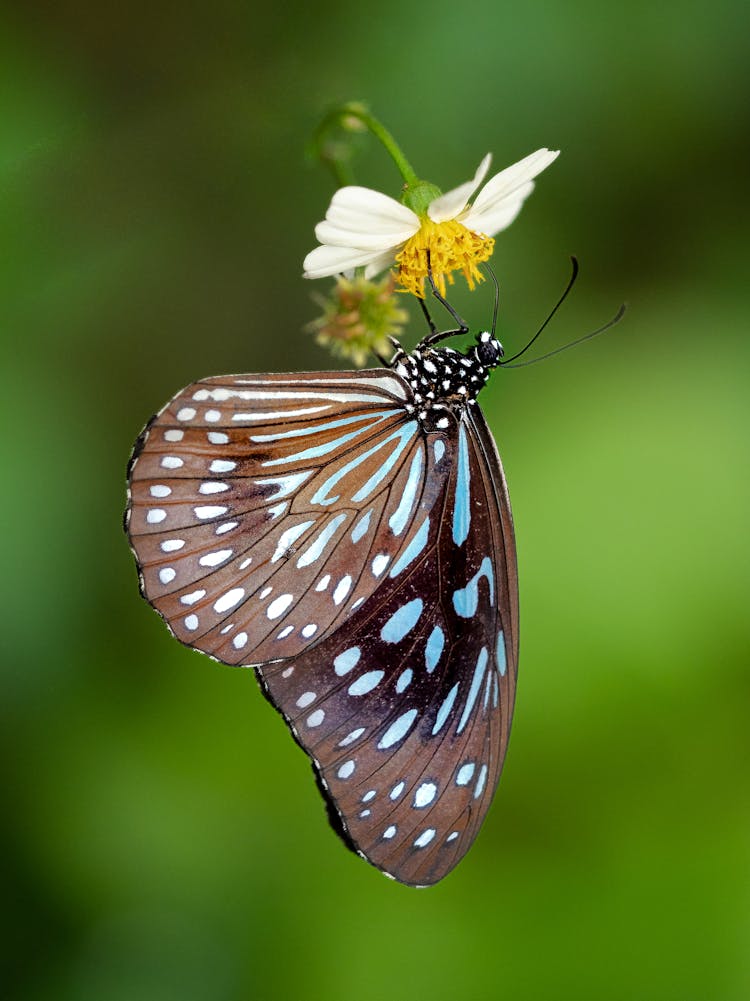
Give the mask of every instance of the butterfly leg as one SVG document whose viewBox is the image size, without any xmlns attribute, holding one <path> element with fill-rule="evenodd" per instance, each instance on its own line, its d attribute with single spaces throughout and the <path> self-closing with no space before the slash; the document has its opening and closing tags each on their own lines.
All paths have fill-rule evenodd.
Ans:
<svg viewBox="0 0 750 1001">
<path fill-rule="evenodd" d="M 431 327 L 431 333 L 421 340 L 418 345 L 418 349 L 430 346 L 440 341 L 450 337 L 464 334 L 468 332 L 468 326 L 465 322 L 448 302 L 438 289 L 434 280 L 428 250 L 428 278 L 433 295 L 437 300 L 447 311 L 457 324 L 457 328 L 440 332 L 436 330 L 431 320 L 427 319 Z M 426 308 L 420 299 L 424 311 L 427 316 Z"/>
<path fill-rule="evenodd" d="M 423 298 L 418 298 L 419 304 L 430 330 L 430 334 L 434 335 L 438 333 L 437 328 L 431 317 Z"/>
<path fill-rule="evenodd" d="M 397 339 L 393 335 L 388 335 L 387 339 L 395 349 L 394 355 L 389 360 L 378 352 L 372 351 L 376 358 L 387 368 L 393 368 L 407 353 Z"/>
<path fill-rule="evenodd" d="M 392 360 L 392 364 L 396 362 L 406 355 L 406 352 L 396 337 L 388 334 L 387 338 L 395 350 L 395 354 Z"/>
</svg>

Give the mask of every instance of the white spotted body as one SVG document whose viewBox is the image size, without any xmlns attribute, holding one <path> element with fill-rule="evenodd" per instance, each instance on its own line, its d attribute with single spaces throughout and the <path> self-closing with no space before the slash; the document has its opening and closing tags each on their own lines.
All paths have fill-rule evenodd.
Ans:
<svg viewBox="0 0 750 1001">
<path fill-rule="evenodd" d="M 459 410 L 475 400 L 502 356 L 502 346 L 490 332 L 482 332 L 477 339 L 478 343 L 467 355 L 450 347 L 417 349 L 396 364 L 395 370 L 408 384 L 413 398 L 406 406 L 407 412 L 416 414 L 424 430 L 435 430 L 446 429 L 449 425 L 445 411 Z"/>
</svg>

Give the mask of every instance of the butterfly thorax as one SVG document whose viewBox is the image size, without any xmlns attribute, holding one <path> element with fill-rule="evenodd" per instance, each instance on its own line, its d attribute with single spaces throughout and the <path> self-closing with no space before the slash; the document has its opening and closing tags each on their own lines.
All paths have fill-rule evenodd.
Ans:
<svg viewBox="0 0 750 1001">
<path fill-rule="evenodd" d="M 464 353 L 452 348 L 418 348 L 398 361 L 393 370 L 409 384 L 413 400 L 406 405 L 407 412 L 415 413 L 423 424 L 441 428 L 448 426 L 448 418 L 441 411 L 462 409 L 475 400 L 502 356 L 502 346 L 489 332 L 483 332 L 477 336 L 477 344 Z"/>
</svg>

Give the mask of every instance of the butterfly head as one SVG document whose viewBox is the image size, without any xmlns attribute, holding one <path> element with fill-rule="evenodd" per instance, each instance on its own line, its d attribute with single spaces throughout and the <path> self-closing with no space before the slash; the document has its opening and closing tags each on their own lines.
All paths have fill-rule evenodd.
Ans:
<svg viewBox="0 0 750 1001">
<path fill-rule="evenodd" d="M 476 335 L 476 344 L 473 350 L 474 355 L 479 363 L 485 368 L 494 368 L 499 364 L 504 354 L 503 347 L 493 334 L 487 331 L 483 331 Z"/>
</svg>

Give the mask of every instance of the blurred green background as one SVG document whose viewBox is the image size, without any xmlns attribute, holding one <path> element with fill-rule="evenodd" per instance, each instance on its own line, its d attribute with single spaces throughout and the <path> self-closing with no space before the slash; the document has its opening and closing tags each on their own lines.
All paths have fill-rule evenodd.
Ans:
<svg viewBox="0 0 750 1001">
<path fill-rule="evenodd" d="M 65 0 L 3 7 L 0 15 L 0 313 L 3 338 L 2 808 L 3 996 L 34 1001 L 229 1001 L 257 998 L 362 999 L 745 999 L 750 997 L 747 464 L 748 402 L 747 274 L 748 6 L 732 1 L 607 4 L 587 0 L 363 5 L 101 5 Z M 503 294 L 500 337 L 510 349 L 525 343 L 566 283 L 571 251 L 581 258 L 581 279 L 541 346 L 547 350 L 600 324 L 626 299 L 631 311 L 615 333 L 539 366 L 495 375 L 482 400 L 505 461 L 517 522 L 522 602 L 521 678 L 513 739 L 498 796 L 477 844 L 460 868 L 434 890 L 416 891 L 391 883 L 345 850 L 328 828 L 308 764 L 246 671 L 226 669 L 179 646 L 141 599 L 121 524 L 128 451 L 146 419 L 185 383 L 210 374 L 328 367 L 331 359 L 300 330 L 316 313 L 300 266 L 333 189 L 328 175 L 304 162 L 304 144 L 331 103 L 363 98 L 392 128 L 420 173 L 446 189 L 468 178 L 489 149 L 498 169 L 543 145 L 563 150 L 494 254 Z M 398 194 L 399 178 L 374 141 L 358 160 L 360 182 Z M 490 292 L 454 296 L 474 328 L 489 322 Z"/>
</svg>

